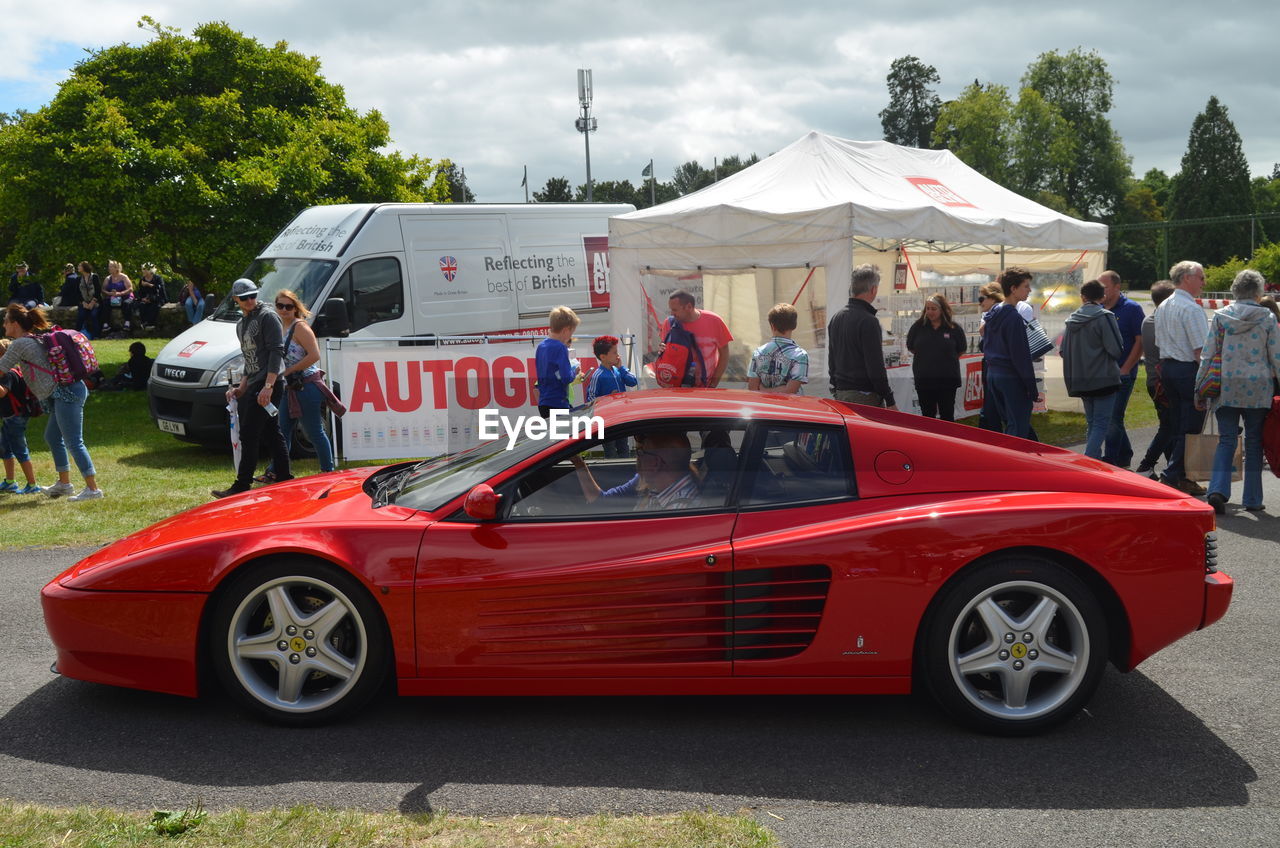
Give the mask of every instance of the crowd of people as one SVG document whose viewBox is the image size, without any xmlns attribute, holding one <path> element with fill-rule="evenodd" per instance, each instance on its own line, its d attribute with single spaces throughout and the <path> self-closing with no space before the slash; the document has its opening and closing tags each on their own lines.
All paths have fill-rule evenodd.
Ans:
<svg viewBox="0 0 1280 848">
<path fill-rule="evenodd" d="M 3 452 L 5 475 L 0 491 L 26 495 L 43 494 L 51 498 L 67 497 L 74 503 L 104 498 L 103 490 L 97 484 L 96 471 L 83 437 L 83 412 L 89 391 L 82 379 L 67 383 L 58 383 L 45 344 L 38 338 L 52 329 L 41 307 L 30 308 L 17 303 L 6 306 L 3 320 L 5 343 L 0 348 L 0 403 L 4 411 Z M 58 482 L 43 488 L 37 485 L 26 439 L 26 430 L 30 418 L 46 415 L 44 437 L 53 459 Z M 73 459 L 84 481 L 84 487 L 77 493 L 70 480 L 70 465 Z M 18 486 L 15 479 L 15 464 L 23 470 L 26 486 Z"/>
<path fill-rule="evenodd" d="M 19 262 L 10 278 L 8 303 L 31 309 L 57 306 L 77 309 L 76 329 L 90 339 L 105 337 L 116 333 L 128 335 L 135 329 L 143 330 L 154 329 L 158 322 L 161 307 L 171 301 L 165 280 L 158 272 L 155 263 L 142 263 L 137 281 L 124 273 L 121 263 L 113 259 L 107 261 L 105 277 L 97 273 L 93 264 L 87 260 L 62 266 L 62 281 L 57 294 L 47 301 L 45 288 L 31 273 L 27 263 Z M 185 283 L 176 301 L 182 305 L 190 323 L 200 322 L 211 299 L 192 283 Z"/>
<path fill-rule="evenodd" d="M 1263 510 L 1261 484 L 1263 424 L 1280 387 L 1280 309 L 1266 293 L 1265 279 L 1253 269 L 1241 270 L 1232 285 L 1232 302 L 1207 319 L 1198 299 L 1206 282 L 1201 264 L 1183 260 L 1170 269 L 1170 279 L 1152 285 L 1152 315 L 1124 294 L 1120 275 L 1110 270 L 1080 286 L 1081 306 L 1067 320 L 1060 351 L 1068 394 L 1083 401 L 1086 420 L 1086 455 L 1127 470 L 1135 454 L 1124 421 L 1140 362 L 1146 363 L 1147 389 L 1157 412 L 1159 428 L 1135 470 L 1189 494 L 1204 496 L 1220 515 L 1230 499 L 1233 456 L 1242 429 L 1244 438 L 1242 506 L 1247 510 Z M 1031 421 L 1032 406 L 1046 397 L 1034 363 L 1053 347 L 1038 325 L 1028 302 L 1033 275 L 1026 268 L 1010 267 L 980 293 L 984 400 L 979 426 L 1027 439 L 1037 439 Z M 829 366 L 833 398 L 896 409 L 881 349 L 882 331 L 872 303 L 878 293 L 879 271 L 868 264 L 853 270 L 849 303 L 829 324 Z M 952 420 L 954 392 L 960 384 L 959 357 L 966 343 L 944 297 L 932 295 L 909 332 L 907 344 L 914 357 L 913 374 L 922 414 Z M 1188 478 L 1185 467 L 1186 436 L 1202 431 L 1206 410 L 1212 408 L 1220 432 L 1208 489 Z M 1166 467 L 1158 474 L 1155 467 L 1163 455 Z"/>
<path fill-rule="evenodd" d="M 1197 300 L 1204 286 L 1204 268 L 1184 260 L 1151 288 L 1152 314 L 1125 295 L 1119 275 L 1109 270 L 1080 286 L 1081 306 L 1067 319 L 1060 350 L 1067 393 L 1083 401 L 1086 423 L 1085 455 L 1127 469 L 1135 454 L 1123 421 L 1141 362 L 1146 364 L 1146 389 L 1157 411 L 1158 428 L 1135 470 L 1185 492 L 1204 496 L 1220 514 L 1231 496 L 1232 462 L 1239 434 L 1244 433 L 1243 508 L 1261 510 L 1262 425 L 1280 386 L 1280 312 L 1257 271 L 1242 270 L 1232 285 L 1233 301 L 1208 319 Z M 227 393 L 237 412 L 241 457 L 233 484 L 212 494 L 220 498 L 248 490 L 252 484 L 291 480 L 289 455 L 295 424 L 310 438 L 323 472 L 335 469 L 334 449 L 323 424 L 324 411 L 346 411 L 325 382 L 317 340 L 301 297 L 287 289 L 276 294 L 272 306 L 259 302 L 257 284 L 241 278 L 230 292 L 242 314 L 236 328 L 245 362 L 242 380 Z M 83 436 L 84 384 L 54 385 L 45 348 L 34 337 L 49 329 L 37 289 L 20 265 L 10 286 L 16 299 L 5 312 L 0 384 L 5 475 L 0 491 L 87 500 L 103 497 Z M 1035 363 L 1052 348 L 1029 304 L 1033 275 L 1026 269 L 1012 266 L 980 291 L 980 343 L 985 393 L 978 426 L 1033 440 L 1032 408 L 1046 396 Z M 841 401 L 897 409 L 882 351 L 882 329 L 874 306 L 881 275 L 874 265 L 853 268 L 848 304 L 828 324 L 830 394 Z M 921 415 L 952 421 L 967 339 L 945 296 L 929 295 L 906 338 Z M 136 286 L 113 260 L 101 281 L 88 261 L 67 269 L 63 296 L 78 292 L 83 331 L 107 328 L 116 309 L 127 327 L 135 314 L 145 324 L 166 299 L 163 279 L 147 264 Z M 695 295 L 681 289 L 671 294 L 661 331 L 664 346 L 679 337 L 690 347 L 678 386 L 717 387 L 725 373 L 732 334 L 719 314 L 697 307 Z M 754 351 L 747 372 L 749 390 L 801 395 L 809 381 L 809 354 L 792 339 L 799 318 L 793 305 L 779 302 L 766 315 L 773 336 Z M 584 379 L 567 348 L 581 322 L 571 308 L 558 306 L 549 314 L 549 333 L 535 352 L 537 403 L 541 416 L 570 407 L 570 386 Z M 622 365 L 617 337 L 605 335 L 592 340 L 597 363 L 585 384 L 586 401 L 637 386 L 639 380 Z M 1186 477 L 1185 436 L 1199 432 L 1211 408 L 1220 434 L 1208 490 Z M 45 432 L 59 480 L 43 490 L 37 483 L 25 439 L 26 424 L 36 404 L 49 414 Z M 130 361 L 106 388 L 144 388 L 151 363 L 142 344 L 133 345 Z M 198 289 L 190 284 L 182 291 L 189 318 L 199 320 L 204 303 Z M 85 489 L 74 495 L 69 476 L 72 459 L 85 480 Z M 266 471 L 256 474 L 260 446 L 272 457 Z"/>
</svg>

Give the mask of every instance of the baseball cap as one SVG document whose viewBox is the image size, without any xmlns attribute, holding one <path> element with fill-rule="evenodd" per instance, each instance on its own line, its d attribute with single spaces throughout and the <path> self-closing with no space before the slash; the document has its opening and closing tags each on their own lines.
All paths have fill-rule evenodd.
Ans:
<svg viewBox="0 0 1280 848">
<path fill-rule="evenodd" d="M 252 295 L 257 295 L 259 290 L 256 284 L 251 280 L 244 278 L 236 280 L 233 284 L 231 290 L 231 295 L 236 298 L 246 297 Z"/>
</svg>

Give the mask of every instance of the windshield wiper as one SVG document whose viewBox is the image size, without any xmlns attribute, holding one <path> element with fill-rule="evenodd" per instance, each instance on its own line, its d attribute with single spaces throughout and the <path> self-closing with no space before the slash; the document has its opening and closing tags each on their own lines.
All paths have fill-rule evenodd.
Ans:
<svg viewBox="0 0 1280 848">
<path fill-rule="evenodd" d="M 372 504 L 374 509 L 394 502 L 395 498 L 399 493 L 404 481 L 415 468 L 411 466 L 400 471 L 389 473 L 375 485 Z"/>
</svg>

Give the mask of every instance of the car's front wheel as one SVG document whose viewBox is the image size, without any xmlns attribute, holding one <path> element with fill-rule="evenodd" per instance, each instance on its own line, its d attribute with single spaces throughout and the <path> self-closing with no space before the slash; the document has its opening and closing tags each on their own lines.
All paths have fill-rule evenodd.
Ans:
<svg viewBox="0 0 1280 848">
<path fill-rule="evenodd" d="M 233 578 L 215 600 L 209 633 L 210 655 L 220 683 L 238 702 L 280 724 L 310 725 L 328 722 L 363 705 L 382 686 L 389 664 L 388 638 L 380 611 L 363 586 L 333 565 L 308 561 L 282 562 L 251 568 Z"/>
<path fill-rule="evenodd" d="M 1108 655 L 1108 631 L 1101 607 L 1087 586 L 1065 567 L 1036 558 L 1007 558 L 981 565 L 946 587 L 924 630 L 922 669 L 931 692 L 944 709 L 960 722 L 986 732 L 1008 735 L 1025 735 L 1040 732 L 1071 717 L 1089 700 L 1099 684 Z"/>
</svg>

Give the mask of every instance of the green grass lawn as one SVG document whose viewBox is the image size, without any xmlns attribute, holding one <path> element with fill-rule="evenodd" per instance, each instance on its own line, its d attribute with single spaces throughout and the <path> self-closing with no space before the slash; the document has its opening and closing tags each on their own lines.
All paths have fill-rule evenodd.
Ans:
<svg viewBox="0 0 1280 848">
<path fill-rule="evenodd" d="M 168 516 L 211 500 L 210 491 L 228 486 L 235 478 L 230 451 L 215 451 L 179 441 L 156 428 L 149 415 L 146 392 L 91 392 L 85 407 L 85 439 L 106 498 L 78 504 L 39 496 L 0 495 L 0 512 L 6 516 L 4 547 L 83 545 L 98 545 L 118 538 Z M 43 436 L 47 415 L 32 420 L 26 433 L 39 484 L 46 487 L 56 481 L 51 455 Z M 129 339 L 94 341 L 103 372 L 111 377 L 128 358 Z M 319 472 L 317 460 L 296 460 L 293 471 L 297 477 Z M 155 356 L 167 340 L 147 339 L 148 355 Z M 71 482 L 78 488 L 84 484 L 72 463 Z"/>
<path fill-rule="evenodd" d="M 158 430 L 149 416 L 146 392 L 92 392 L 85 408 L 85 438 L 106 498 L 81 504 L 35 496 L 0 495 L 0 513 L 6 517 L 6 535 L 0 549 L 33 546 L 93 546 L 112 541 L 170 515 L 210 501 L 210 490 L 227 486 L 235 479 L 230 454 L 182 442 Z M 1033 416 L 1033 423 L 1042 441 L 1054 445 L 1074 445 L 1084 441 L 1085 425 L 1082 413 L 1050 412 Z M 40 485 L 55 483 L 51 455 L 42 435 L 47 417 L 33 419 L 28 430 L 28 441 Z M 1125 417 L 1130 428 L 1154 426 L 1156 417 L 1141 376 Z M 112 377 L 128 357 L 129 339 L 94 341 L 103 372 Z M 318 462 L 313 459 L 294 461 L 293 473 L 298 477 L 319 472 Z M 156 355 L 167 340 L 145 339 L 150 357 Z M 72 482 L 79 488 L 83 483 L 73 465 Z M 976 415 L 962 422 L 976 425 Z"/>
<path fill-rule="evenodd" d="M 256 812 L 239 809 L 210 814 L 197 807 L 182 811 L 129 812 L 90 808 L 60 809 L 0 802 L 0 846 L 58 846 L 62 848 L 95 848 L 101 846 L 140 848 L 180 845 L 189 848 L 268 846 L 275 848 L 313 848 L 319 846 L 462 848 L 560 846 L 571 848 L 770 848 L 779 844 L 771 832 L 746 815 L 730 816 L 698 811 L 652 816 L 597 815 L 577 818 L 542 816 L 483 818 L 449 814 L 405 815 L 307 807 Z"/>
</svg>

